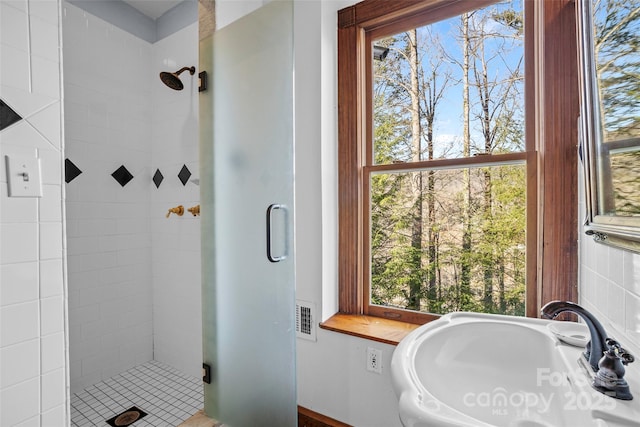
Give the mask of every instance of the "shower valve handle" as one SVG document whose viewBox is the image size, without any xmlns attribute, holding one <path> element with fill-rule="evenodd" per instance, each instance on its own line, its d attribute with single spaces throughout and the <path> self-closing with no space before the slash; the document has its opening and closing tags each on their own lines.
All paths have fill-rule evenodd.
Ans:
<svg viewBox="0 0 640 427">
<path fill-rule="evenodd" d="M 171 208 L 169 209 L 166 215 L 166 218 L 169 218 L 172 213 L 177 214 L 175 215 L 182 216 L 184 213 L 184 207 L 181 205 L 178 206 L 173 208 Z"/>
</svg>

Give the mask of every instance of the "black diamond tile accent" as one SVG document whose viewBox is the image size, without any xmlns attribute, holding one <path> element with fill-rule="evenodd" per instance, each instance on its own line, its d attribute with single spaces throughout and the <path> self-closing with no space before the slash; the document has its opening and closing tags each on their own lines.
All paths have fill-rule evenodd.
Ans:
<svg viewBox="0 0 640 427">
<path fill-rule="evenodd" d="M 0 98 L 0 131 L 13 124 L 21 120 L 23 118 L 18 114 L 2 100 Z"/>
<path fill-rule="evenodd" d="M 132 178 L 133 180 L 133 175 L 128 171 L 124 165 L 122 165 L 115 171 L 111 174 L 114 179 L 122 186 L 124 187 Z"/>
<path fill-rule="evenodd" d="M 82 173 L 82 172 L 72 161 L 67 158 L 66 160 L 65 158 L 65 183 L 69 183 Z"/>
<path fill-rule="evenodd" d="M 192 175 L 188 168 L 184 164 L 178 175 L 179 178 L 183 185 L 184 187 L 188 181 L 191 175 Z"/>
<path fill-rule="evenodd" d="M 157 169 L 153 177 L 153 181 L 157 188 L 159 188 L 160 185 L 164 178 L 164 176 L 163 175 L 159 169 Z"/>
<path fill-rule="evenodd" d="M 115 427 L 124 427 L 132 425 L 133 423 L 147 415 L 148 414 L 135 406 L 134 406 L 106 421 L 110 426 Z"/>
</svg>

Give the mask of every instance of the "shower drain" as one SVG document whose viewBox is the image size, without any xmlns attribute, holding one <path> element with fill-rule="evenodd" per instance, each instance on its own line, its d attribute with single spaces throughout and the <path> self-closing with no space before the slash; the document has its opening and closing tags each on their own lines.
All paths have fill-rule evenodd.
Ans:
<svg viewBox="0 0 640 427">
<path fill-rule="evenodd" d="M 123 412 L 106 421 L 110 426 L 115 427 L 124 427 L 129 426 L 138 420 L 142 418 L 148 414 L 134 406 Z"/>
</svg>

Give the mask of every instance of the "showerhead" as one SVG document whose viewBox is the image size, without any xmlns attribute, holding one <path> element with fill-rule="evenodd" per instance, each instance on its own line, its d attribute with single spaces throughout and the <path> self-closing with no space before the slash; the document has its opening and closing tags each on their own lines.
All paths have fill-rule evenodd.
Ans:
<svg viewBox="0 0 640 427">
<path fill-rule="evenodd" d="M 181 73 L 188 70 L 192 76 L 195 72 L 195 67 L 193 66 L 191 67 L 184 67 L 177 71 L 173 73 L 169 72 L 160 72 L 160 78 L 165 85 L 172 89 L 177 90 L 181 90 L 185 87 L 179 77 Z"/>
</svg>

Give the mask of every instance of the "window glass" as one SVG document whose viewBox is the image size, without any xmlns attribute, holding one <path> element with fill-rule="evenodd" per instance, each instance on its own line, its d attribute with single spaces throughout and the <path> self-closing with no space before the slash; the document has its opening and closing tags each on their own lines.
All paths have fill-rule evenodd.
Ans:
<svg viewBox="0 0 640 427">
<path fill-rule="evenodd" d="M 374 163 L 380 164 L 466 157 L 480 155 L 524 151 L 524 25 L 522 0 L 514 0 L 500 3 L 428 25 L 402 32 L 373 42 L 374 67 L 373 87 Z"/>
<path fill-rule="evenodd" d="M 488 167 L 421 171 L 402 173 L 381 173 L 371 176 L 371 304 L 442 314 L 453 311 L 470 311 L 525 315 L 525 286 L 526 168 L 524 164 Z"/>
<path fill-rule="evenodd" d="M 439 314 L 458 310 L 525 315 L 526 261 L 526 164 L 524 159 L 507 161 L 500 155 L 525 152 L 524 43 L 523 0 L 498 3 L 441 21 L 373 41 L 371 115 L 373 129 L 370 165 L 365 170 L 369 199 L 369 304 Z"/>
</svg>

